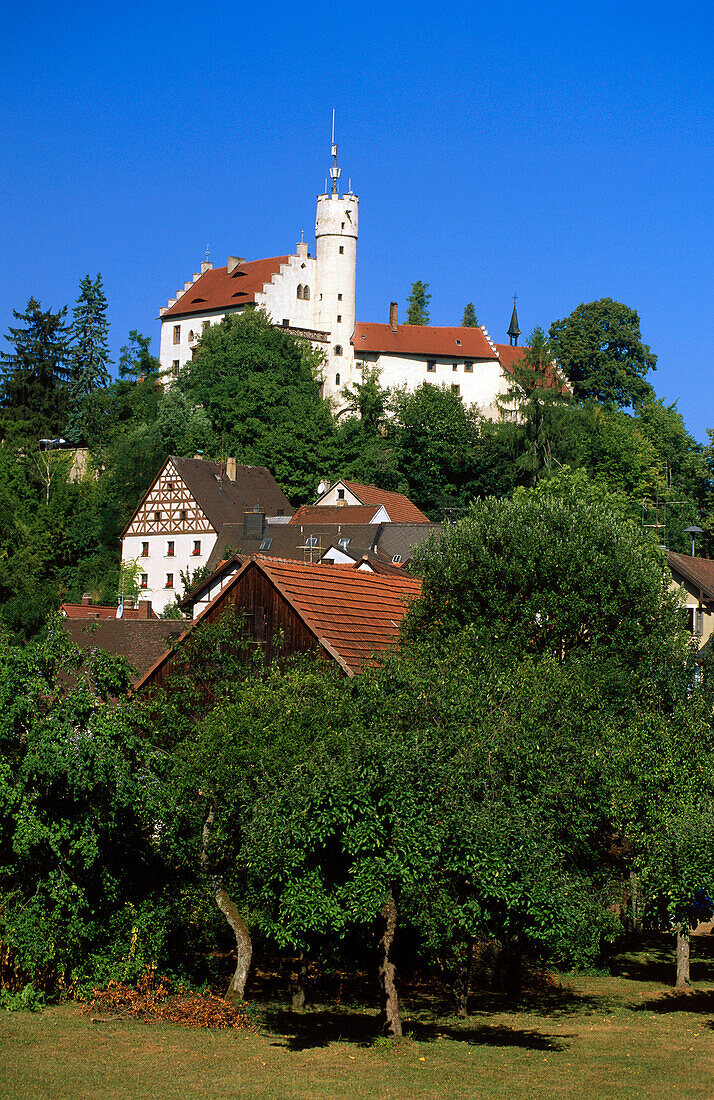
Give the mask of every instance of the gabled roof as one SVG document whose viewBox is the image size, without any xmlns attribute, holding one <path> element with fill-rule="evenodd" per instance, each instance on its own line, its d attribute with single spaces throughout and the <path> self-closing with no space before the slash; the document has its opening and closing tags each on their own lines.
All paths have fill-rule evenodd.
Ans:
<svg viewBox="0 0 714 1100">
<path fill-rule="evenodd" d="M 419 596 L 422 582 L 405 574 L 384 576 L 344 566 L 314 565 L 280 559 L 270 559 L 254 555 L 244 564 L 182 636 L 199 627 L 204 620 L 215 615 L 252 569 L 260 570 L 288 603 L 320 645 L 350 676 L 375 663 L 375 657 L 396 645 L 401 621 L 409 602 Z M 167 651 L 147 672 L 137 687 L 152 679 L 170 658 L 172 651 Z"/>
<path fill-rule="evenodd" d="M 448 327 L 396 325 L 396 333 L 389 324 L 357 322 L 352 342 L 357 356 L 361 352 L 377 352 L 399 355 L 410 355 L 492 360 L 496 358 L 487 338 L 479 327 Z"/>
<path fill-rule="evenodd" d="M 222 310 L 235 309 L 243 305 L 254 303 L 256 293 L 260 293 L 273 276 L 279 273 L 281 265 L 289 263 L 289 256 L 280 256 L 241 263 L 229 275 L 227 266 L 211 269 L 203 273 L 162 316 L 162 320 L 170 318 Z"/>
<path fill-rule="evenodd" d="M 671 570 L 677 573 L 696 588 L 699 588 L 707 600 L 714 600 L 714 560 L 667 551 L 667 561 Z"/>
<path fill-rule="evenodd" d="M 224 465 L 210 460 L 169 456 L 142 498 L 125 528 L 124 533 L 128 530 L 154 485 L 168 464 L 172 464 L 213 527 L 217 532 L 225 522 L 242 522 L 244 512 L 257 509 L 271 515 L 291 515 L 294 509 L 268 469 L 263 466 L 237 466 L 235 483 L 227 477 Z"/>
<path fill-rule="evenodd" d="M 370 506 L 377 506 L 381 505 L 386 508 L 393 523 L 426 523 L 430 522 L 424 513 L 403 494 L 384 490 L 374 486 L 342 479 L 334 484 L 344 484 L 346 488 L 358 498 L 363 505 Z"/>
<path fill-rule="evenodd" d="M 413 557 L 413 550 L 431 536 L 438 538 L 441 532 L 441 524 L 430 524 L 386 524 L 382 527 L 377 545 L 380 553 L 391 562 L 395 556 L 399 556 L 403 565 Z"/>
</svg>

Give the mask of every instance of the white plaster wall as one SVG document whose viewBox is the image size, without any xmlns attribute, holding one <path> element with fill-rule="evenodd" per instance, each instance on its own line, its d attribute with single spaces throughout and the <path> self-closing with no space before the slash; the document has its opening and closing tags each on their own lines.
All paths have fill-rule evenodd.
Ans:
<svg viewBox="0 0 714 1100">
<path fill-rule="evenodd" d="M 193 349 L 197 344 L 205 322 L 208 321 L 211 325 L 220 323 L 224 316 L 224 312 L 217 311 L 209 313 L 189 315 L 178 317 L 170 317 L 162 320 L 160 350 L 160 359 L 162 370 L 171 372 L 174 360 L 179 360 L 180 368 L 192 358 Z M 181 330 L 179 344 L 173 344 L 174 325 L 179 325 Z M 171 381 L 170 373 L 164 380 L 165 384 Z M 189 338 L 193 332 L 194 340 Z"/>
<path fill-rule="evenodd" d="M 362 502 L 341 482 L 337 482 L 317 503 L 322 506 L 345 504 L 352 505 L 358 505 Z M 338 496 L 338 490 L 344 490 L 344 496 L 341 500 Z"/>
<path fill-rule="evenodd" d="M 152 608 L 158 615 L 169 604 L 173 602 L 176 595 L 183 596 L 183 589 L 180 572 L 193 572 L 206 564 L 217 537 L 215 532 L 193 534 L 163 533 L 159 535 L 130 535 L 123 539 L 122 546 L 122 561 L 137 559 L 141 572 L 148 574 L 148 587 L 140 592 L 152 601 Z M 166 575 L 170 571 L 174 576 L 174 588 L 169 590 L 165 586 Z M 166 555 L 167 543 L 170 539 L 174 541 L 175 553 L 173 557 Z M 194 540 L 201 540 L 201 555 L 193 555 Z M 145 540 L 149 542 L 149 556 L 142 556 L 142 544 Z"/>
<path fill-rule="evenodd" d="M 274 323 L 279 326 L 287 318 L 292 326 L 310 328 L 316 328 L 314 318 L 316 272 L 316 260 L 307 254 L 307 243 L 297 245 L 297 253 L 290 256 L 287 264 L 281 265 L 280 272 L 264 288 L 263 292 L 256 294 L 256 305 L 264 307 Z M 310 298 L 306 300 L 297 298 L 297 287 L 308 285 L 310 290 Z"/>
<path fill-rule="evenodd" d="M 494 360 L 473 360 L 473 372 L 468 374 L 464 369 L 464 360 L 454 357 L 435 359 L 435 372 L 427 372 L 427 357 L 366 354 L 362 357 L 356 347 L 355 360 L 364 362 L 366 369 L 371 369 L 376 365 L 380 371 L 380 384 L 385 388 L 405 387 L 409 391 L 413 391 L 425 382 L 438 386 L 459 384 L 461 397 L 465 405 L 476 405 L 485 416 L 496 419 L 499 414 L 495 403 L 498 396 L 504 394 L 510 384 L 510 376 L 506 375 L 500 363 Z M 362 370 L 356 368 L 355 372 L 358 377 L 362 377 Z"/>
</svg>

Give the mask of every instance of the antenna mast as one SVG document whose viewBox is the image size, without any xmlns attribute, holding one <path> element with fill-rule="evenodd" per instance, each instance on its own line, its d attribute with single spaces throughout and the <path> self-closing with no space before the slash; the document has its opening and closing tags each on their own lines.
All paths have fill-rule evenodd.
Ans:
<svg viewBox="0 0 714 1100">
<path fill-rule="evenodd" d="M 331 154 L 333 158 L 333 165 L 329 170 L 332 183 L 332 195 L 338 195 L 338 183 L 341 173 L 341 169 L 337 165 L 337 146 L 335 142 L 335 110 L 333 107 L 332 118 L 332 131 Z"/>
</svg>

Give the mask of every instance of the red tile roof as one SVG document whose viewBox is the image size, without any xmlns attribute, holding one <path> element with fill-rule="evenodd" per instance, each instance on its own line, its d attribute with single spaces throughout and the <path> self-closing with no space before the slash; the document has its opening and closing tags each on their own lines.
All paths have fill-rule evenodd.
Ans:
<svg viewBox="0 0 714 1100">
<path fill-rule="evenodd" d="M 404 574 L 388 576 L 357 570 L 354 566 L 343 568 L 321 564 L 316 565 L 252 555 L 181 636 L 196 628 L 226 600 L 251 567 L 260 569 L 274 585 L 320 644 L 349 676 L 376 662 L 374 657 L 397 644 L 400 623 L 409 602 L 421 593 L 421 580 Z M 167 650 L 144 675 L 137 688 L 152 682 L 170 660 L 173 650 Z"/>
<path fill-rule="evenodd" d="M 510 345 L 495 344 L 501 362 L 505 370 L 512 375 L 514 371 L 514 367 L 521 364 L 528 349 L 527 347 L 514 347 Z M 554 363 L 550 363 L 546 368 L 545 377 L 545 388 L 558 390 L 563 397 L 572 393 L 572 389 L 562 374 L 557 371 Z"/>
<path fill-rule="evenodd" d="M 389 324 L 357 322 L 352 342 L 357 356 L 361 352 L 381 352 L 395 354 L 495 360 L 494 352 L 480 327 L 446 327 L 399 325 L 395 334 Z"/>
<path fill-rule="evenodd" d="M 425 514 L 403 494 L 384 490 L 371 485 L 367 485 L 350 481 L 341 481 L 364 505 L 373 506 L 384 506 L 388 513 L 392 522 L 399 523 L 428 523 L 429 521 Z"/>
<path fill-rule="evenodd" d="M 421 591 L 421 580 L 407 576 L 387 576 L 350 569 L 336 569 L 327 565 L 310 565 L 277 559 L 258 559 L 260 566 L 289 600 L 321 642 L 346 669 L 354 673 L 375 662 L 373 655 L 384 652 L 397 643 L 399 626 L 409 601 L 418 597 Z"/>
<path fill-rule="evenodd" d="M 513 374 L 514 364 L 520 364 L 523 359 L 527 349 L 524 347 L 514 347 L 510 345 L 500 344 L 494 344 L 498 353 L 500 361 L 509 374 Z"/>
<path fill-rule="evenodd" d="M 117 606 L 108 606 L 80 604 L 62 603 L 60 607 L 60 612 L 64 617 L 72 619 L 99 620 L 109 620 L 117 618 Z M 145 607 L 137 608 L 131 608 L 124 606 L 122 618 L 127 619 L 134 619 L 159 618 L 152 608 L 147 615 Z"/>
<path fill-rule="evenodd" d="M 255 302 L 255 297 L 288 260 L 288 255 L 246 262 L 236 267 L 229 276 L 227 267 L 214 268 L 203 273 L 197 281 L 182 294 L 175 304 L 162 315 L 162 319 L 218 310 L 234 309 L 242 305 Z"/>
<path fill-rule="evenodd" d="M 299 508 L 290 519 L 289 524 L 320 524 L 370 525 L 381 505 L 304 505 Z"/>
</svg>

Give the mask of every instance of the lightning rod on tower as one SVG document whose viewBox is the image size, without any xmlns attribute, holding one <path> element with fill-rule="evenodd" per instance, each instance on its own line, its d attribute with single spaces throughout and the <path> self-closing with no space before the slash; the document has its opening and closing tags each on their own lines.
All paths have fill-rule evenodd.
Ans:
<svg viewBox="0 0 714 1100">
<path fill-rule="evenodd" d="M 331 154 L 334 162 L 329 171 L 332 184 L 332 194 L 335 195 L 338 193 L 338 182 L 341 174 L 341 170 L 337 165 L 337 146 L 335 142 L 335 110 L 333 107 L 332 118 L 332 131 Z"/>
</svg>

